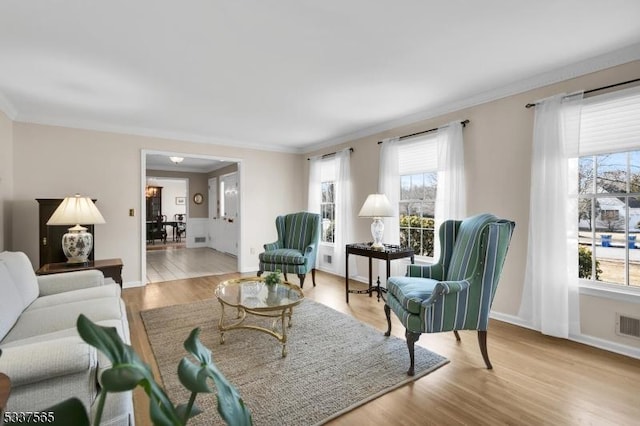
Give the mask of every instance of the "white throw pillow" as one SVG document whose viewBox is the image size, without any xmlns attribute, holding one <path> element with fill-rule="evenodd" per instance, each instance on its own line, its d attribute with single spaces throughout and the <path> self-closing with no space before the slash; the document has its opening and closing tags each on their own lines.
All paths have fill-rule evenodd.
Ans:
<svg viewBox="0 0 640 426">
<path fill-rule="evenodd" d="M 22 302 L 20 307 L 21 311 L 30 305 L 39 295 L 39 288 L 36 276 L 29 259 L 23 252 L 13 252 L 5 251 L 0 253 L 0 260 L 4 261 L 9 273 L 13 280 L 15 287 L 20 295 Z"/>
</svg>

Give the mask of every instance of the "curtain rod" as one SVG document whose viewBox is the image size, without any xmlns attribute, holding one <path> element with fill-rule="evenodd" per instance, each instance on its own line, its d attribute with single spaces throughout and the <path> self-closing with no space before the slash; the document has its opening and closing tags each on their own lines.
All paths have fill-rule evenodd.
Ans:
<svg viewBox="0 0 640 426">
<path fill-rule="evenodd" d="M 605 86 L 588 90 L 583 92 L 584 94 L 588 94 L 599 91 L 605 90 L 607 89 L 616 87 L 640 81 L 640 77 L 636 79 L 630 80 L 618 83 Z M 537 105 L 537 101 L 533 103 L 529 103 L 525 105 L 525 108 L 531 108 Z"/>
<path fill-rule="evenodd" d="M 321 156 L 319 157 L 322 159 L 332 156 L 338 153 L 336 152 L 330 152 L 332 153 L 328 153 Z M 354 152 L 354 149 L 351 147 L 347 149 L 351 152 Z M 311 158 L 307 158 L 308 161 L 312 159 Z"/>
<path fill-rule="evenodd" d="M 414 133 L 402 136 L 399 137 L 399 140 L 402 140 L 428 133 L 433 132 L 438 130 L 438 128 L 433 128 L 431 129 Z M 466 125 L 470 122 L 469 118 L 464 120 L 459 123 L 464 127 L 466 127 Z M 382 144 L 384 142 L 382 141 L 378 141 L 378 144 Z"/>
</svg>

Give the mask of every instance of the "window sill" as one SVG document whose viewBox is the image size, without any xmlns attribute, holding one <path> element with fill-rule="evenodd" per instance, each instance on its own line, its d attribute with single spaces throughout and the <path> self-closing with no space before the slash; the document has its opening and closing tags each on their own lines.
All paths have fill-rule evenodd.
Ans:
<svg viewBox="0 0 640 426">
<path fill-rule="evenodd" d="M 594 296 L 629 303 L 636 303 L 640 304 L 640 288 L 634 287 L 620 286 L 612 284 L 600 283 L 596 283 L 586 280 L 579 280 L 579 293 L 582 295 Z"/>
</svg>

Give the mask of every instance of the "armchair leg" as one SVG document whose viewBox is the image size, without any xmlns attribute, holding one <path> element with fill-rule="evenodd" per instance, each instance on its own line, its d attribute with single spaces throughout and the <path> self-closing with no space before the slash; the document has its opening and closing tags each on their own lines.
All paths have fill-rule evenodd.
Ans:
<svg viewBox="0 0 640 426">
<path fill-rule="evenodd" d="M 300 282 L 300 288 L 303 288 L 304 281 L 306 276 L 306 274 L 298 274 L 298 275 Z"/>
<path fill-rule="evenodd" d="M 461 339 L 457 330 L 455 330 L 453 331 L 457 341 L 461 341 Z"/>
<path fill-rule="evenodd" d="M 311 272 L 312 274 L 312 282 L 314 287 L 316 286 L 315 277 L 316 270 L 314 267 Z"/>
<path fill-rule="evenodd" d="M 385 331 L 385 336 L 387 336 L 387 337 L 391 335 L 391 325 L 390 308 L 386 303 L 384 306 L 384 310 L 386 317 L 388 328 L 386 332 Z"/>
<path fill-rule="evenodd" d="M 414 374 L 415 361 L 414 350 L 414 346 L 415 342 L 419 339 L 421 333 L 416 333 L 406 330 L 405 337 L 406 335 L 407 346 L 409 351 L 410 361 L 410 366 L 407 372 L 408 376 L 413 376 Z"/>
<path fill-rule="evenodd" d="M 485 330 L 479 330 L 478 333 L 478 340 L 481 352 L 484 360 L 487 367 L 487 369 L 492 369 L 492 365 L 489 359 L 488 353 L 487 350 L 487 331 Z"/>
</svg>

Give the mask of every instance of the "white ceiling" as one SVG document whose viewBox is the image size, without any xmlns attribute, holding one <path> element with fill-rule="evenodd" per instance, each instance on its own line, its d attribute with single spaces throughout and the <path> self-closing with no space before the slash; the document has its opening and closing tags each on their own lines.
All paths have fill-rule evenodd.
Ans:
<svg viewBox="0 0 640 426">
<path fill-rule="evenodd" d="M 297 152 L 302 152 L 361 136 L 572 76 L 640 58 L 640 0 L 482 0 L 367 0 L 279 1 L 163 0 L 58 1 L 3 0 L 0 4 L 0 108 L 14 120 Z"/>
<path fill-rule="evenodd" d="M 217 170 L 232 164 L 232 162 L 223 161 L 204 157 L 188 156 L 182 156 L 183 160 L 179 163 L 175 163 L 170 160 L 170 154 L 146 154 L 146 170 L 153 170 L 170 171 L 183 172 L 208 173 Z"/>
</svg>

